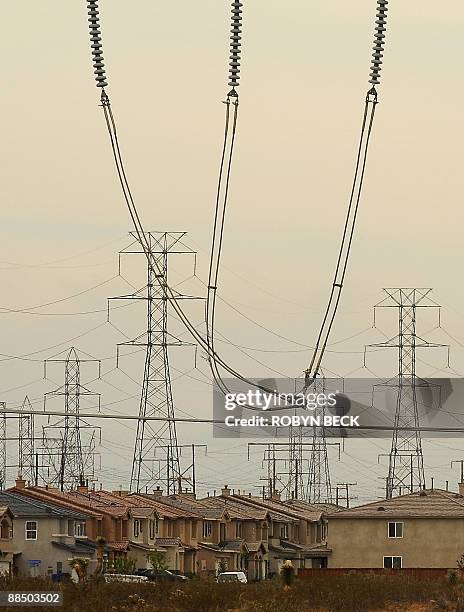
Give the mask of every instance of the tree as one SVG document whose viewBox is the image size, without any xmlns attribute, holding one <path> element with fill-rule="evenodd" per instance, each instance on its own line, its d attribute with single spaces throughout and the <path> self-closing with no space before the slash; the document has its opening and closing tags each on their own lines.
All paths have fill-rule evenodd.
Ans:
<svg viewBox="0 0 464 612">
<path fill-rule="evenodd" d="M 164 553 L 157 551 L 148 554 L 147 557 L 148 562 L 152 565 L 154 571 L 163 571 L 168 569 L 168 564 Z"/>
<path fill-rule="evenodd" d="M 292 583 L 295 576 L 295 568 L 290 560 L 286 560 L 282 565 L 280 570 L 280 574 L 285 586 L 285 590 L 289 589 Z"/>
<path fill-rule="evenodd" d="M 228 569 L 227 560 L 223 558 L 220 558 L 217 564 L 217 574 L 220 574 L 224 572 L 227 572 Z"/>
<path fill-rule="evenodd" d="M 96 553 L 97 563 L 94 573 L 95 578 L 96 577 L 103 573 L 104 547 L 105 549 L 106 542 L 105 538 L 99 536 L 96 541 L 97 545 L 97 549 Z"/>
<path fill-rule="evenodd" d="M 114 567 L 115 573 L 120 574 L 132 574 L 135 572 L 136 560 L 132 558 L 128 557 L 119 557 L 114 560 Z"/>
<path fill-rule="evenodd" d="M 89 560 L 85 558 L 74 558 L 69 561 L 69 566 L 74 569 L 78 577 L 79 582 L 81 583 L 85 581 L 87 576 L 87 571 Z"/>
</svg>

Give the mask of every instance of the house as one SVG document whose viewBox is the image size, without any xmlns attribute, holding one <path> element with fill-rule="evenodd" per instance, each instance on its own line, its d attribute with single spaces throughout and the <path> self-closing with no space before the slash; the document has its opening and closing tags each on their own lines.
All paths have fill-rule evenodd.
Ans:
<svg viewBox="0 0 464 612">
<path fill-rule="evenodd" d="M 137 567 L 143 568 L 147 567 L 147 555 L 154 547 L 144 542 L 140 528 L 141 522 L 153 516 L 153 512 L 149 510 L 145 513 L 141 511 L 131 512 L 129 508 L 118 499 L 105 499 L 103 495 L 99 496 L 95 491 L 91 491 L 84 485 L 78 487 L 76 491 L 63 492 L 51 487 L 26 487 L 24 481 L 16 480 L 16 487 L 10 490 L 27 497 L 56 504 L 61 507 L 83 512 L 87 514 L 87 520 L 82 529 L 89 541 L 96 542 L 101 536 L 105 541 L 105 562 L 110 568 L 117 558 L 134 558 Z M 132 533 L 136 536 L 131 538 Z"/>
<path fill-rule="evenodd" d="M 233 499 L 239 499 L 241 503 L 253 507 L 265 508 L 270 512 L 271 524 L 268 536 L 269 558 L 269 570 L 271 574 L 278 573 L 284 561 L 291 560 L 297 569 L 309 567 L 322 568 L 327 567 L 329 558 L 332 553 L 331 547 L 327 544 L 327 521 L 324 514 L 328 511 L 337 512 L 339 508 L 332 504 L 314 504 L 300 500 L 281 500 L 279 494 L 274 494 L 272 498 L 264 498 L 248 495 L 233 495 Z"/>
<path fill-rule="evenodd" d="M 13 514 L 7 505 L 0 505 L 0 575 L 7 576 L 11 576 L 13 572 L 13 568 L 14 558 L 16 554 L 13 539 Z"/>
<path fill-rule="evenodd" d="M 342 568 L 456 568 L 458 559 L 464 554 L 464 482 L 459 487 L 460 493 L 431 489 L 373 502 L 327 515 L 328 525 L 328 543 L 332 551 L 328 567 Z"/>
<path fill-rule="evenodd" d="M 88 559 L 90 564 L 96 560 L 96 545 L 88 541 L 82 530 L 87 517 L 85 513 L 71 510 L 48 502 L 30 499 L 9 491 L 0 491 L 0 505 L 8 508 L 8 514 L 2 518 L 1 523 L 2 539 L 1 537 L 2 562 L 9 563 L 11 572 L 15 575 L 26 576 L 46 576 L 55 573 L 70 573 L 69 560 L 75 557 L 82 557 Z M 12 520 L 7 519 L 11 514 Z M 6 538 L 9 532 L 11 537 Z"/>
</svg>

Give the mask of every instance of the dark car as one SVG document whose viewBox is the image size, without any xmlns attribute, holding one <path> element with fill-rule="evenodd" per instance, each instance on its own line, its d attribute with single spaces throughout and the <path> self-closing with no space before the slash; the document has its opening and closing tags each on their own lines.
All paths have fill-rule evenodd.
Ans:
<svg viewBox="0 0 464 612">
<path fill-rule="evenodd" d="M 150 581 L 163 582 L 184 582 L 189 579 L 182 574 L 174 573 L 169 570 L 164 570 L 158 571 L 150 569 L 138 569 L 135 574 L 147 577 Z"/>
</svg>

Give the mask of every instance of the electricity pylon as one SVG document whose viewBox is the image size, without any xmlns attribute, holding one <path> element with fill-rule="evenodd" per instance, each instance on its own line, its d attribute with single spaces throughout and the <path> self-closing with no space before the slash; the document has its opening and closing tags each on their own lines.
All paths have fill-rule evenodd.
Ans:
<svg viewBox="0 0 464 612">
<path fill-rule="evenodd" d="M 169 361 L 169 347 L 194 346 L 182 341 L 168 331 L 168 311 L 169 299 L 166 289 L 168 285 L 168 259 L 173 254 L 196 254 L 181 242 L 186 232 L 146 232 L 145 241 L 150 256 L 147 260 L 147 282 L 144 287 L 132 294 L 109 299 L 145 300 L 147 304 L 147 324 L 146 331 L 132 341 L 122 343 L 118 345 L 118 359 L 120 346 L 145 346 L 145 361 L 131 473 L 130 490 L 136 492 L 153 489 L 156 485 L 164 490 L 168 494 L 178 493 L 188 488 L 195 490 L 193 479 L 193 462 L 183 470 L 178 442 Z M 124 254 L 147 254 L 140 244 L 136 235 L 131 233 L 135 240 L 130 246 L 120 252 L 120 256 Z M 184 296 L 176 291 L 176 299 L 197 299 L 192 296 Z M 167 420 L 159 421 L 148 421 L 146 417 L 159 417 Z"/>
<path fill-rule="evenodd" d="M 417 388 L 424 384 L 416 374 L 416 349 L 446 346 L 423 340 L 416 332 L 416 312 L 418 308 L 441 308 L 429 296 L 432 288 L 388 288 L 384 290 L 387 295 L 381 302 L 374 307 L 374 317 L 377 308 L 394 308 L 398 310 L 398 334 L 384 342 L 368 346 L 398 348 L 398 373 L 397 380 L 391 381 L 398 389 L 388 473 L 386 481 L 386 495 L 388 499 L 397 494 L 411 493 L 425 486 L 424 464 L 417 399 Z"/>
<path fill-rule="evenodd" d="M 33 408 L 27 395 L 24 400 L 21 408 L 24 413 L 19 415 L 18 432 L 18 464 L 19 474 L 23 479 L 32 484 L 35 480 L 35 444 L 34 433 L 35 429 Z"/>
<path fill-rule="evenodd" d="M 47 364 L 55 362 L 64 364 L 64 384 L 53 391 L 45 394 L 44 403 L 50 398 L 60 396 L 64 397 L 64 408 L 65 416 L 52 424 L 48 424 L 43 427 L 43 447 L 41 455 L 47 459 L 49 463 L 45 466 L 40 466 L 48 472 L 42 475 L 44 482 L 57 486 L 62 490 L 71 490 L 83 482 L 95 481 L 95 456 L 96 434 L 97 427 L 91 425 L 79 416 L 81 397 L 98 397 L 98 409 L 100 405 L 100 394 L 91 391 L 81 384 L 81 364 L 86 363 L 98 363 L 98 377 L 100 377 L 101 364 L 99 360 L 78 357 L 77 350 L 73 346 L 69 351 L 65 359 L 49 359 L 45 361 L 45 369 Z M 86 430 L 86 439 L 83 443 L 82 434 Z M 55 430 L 55 436 L 50 436 L 50 430 Z"/>
</svg>

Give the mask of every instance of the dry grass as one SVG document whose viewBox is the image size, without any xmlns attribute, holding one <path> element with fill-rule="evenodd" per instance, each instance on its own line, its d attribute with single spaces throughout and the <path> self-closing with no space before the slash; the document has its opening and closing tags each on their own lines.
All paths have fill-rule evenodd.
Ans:
<svg viewBox="0 0 464 612">
<path fill-rule="evenodd" d="M 280 580 L 245 585 L 235 584 L 220 584 L 199 580 L 193 580 L 179 588 L 176 584 L 147 584 L 101 583 L 89 582 L 83 585 L 69 583 L 58 585 L 36 579 L 16 579 L 12 581 L 0 580 L 0 590 L 63 590 L 64 596 L 63 610 L 67 612 L 114 612 L 133 611 L 180 612 L 247 612 L 388 611 L 426 612 L 433 610 L 451 610 L 464 612 L 464 588 L 461 584 L 453 585 L 444 579 L 426 581 L 399 575 L 338 575 L 326 576 L 322 574 L 306 580 L 296 580 L 291 590 L 285 590 Z M 18 611 L 31 609 L 17 607 Z"/>
</svg>

